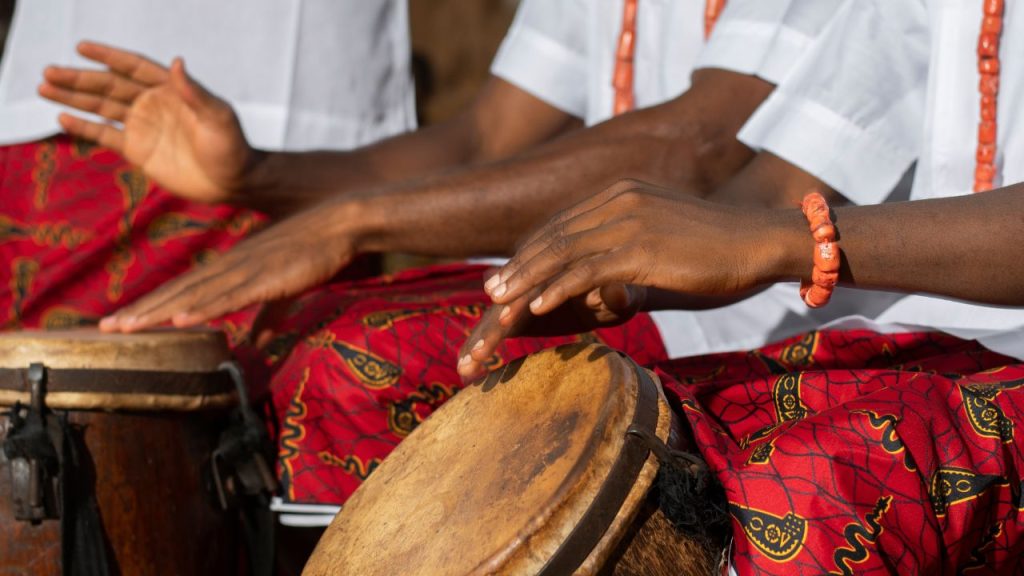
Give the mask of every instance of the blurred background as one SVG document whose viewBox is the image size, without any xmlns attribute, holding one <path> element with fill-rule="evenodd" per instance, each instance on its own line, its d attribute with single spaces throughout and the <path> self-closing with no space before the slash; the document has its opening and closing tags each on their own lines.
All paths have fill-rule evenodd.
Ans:
<svg viewBox="0 0 1024 576">
<path fill-rule="evenodd" d="M 421 125 L 428 125 L 450 117 L 469 101 L 487 75 L 489 64 L 514 14 L 518 0 L 409 0 L 410 23 L 417 90 L 419 120 Z M 1 59 L 16 0 L 0 0 L 0 55 Z"/>
</svg>

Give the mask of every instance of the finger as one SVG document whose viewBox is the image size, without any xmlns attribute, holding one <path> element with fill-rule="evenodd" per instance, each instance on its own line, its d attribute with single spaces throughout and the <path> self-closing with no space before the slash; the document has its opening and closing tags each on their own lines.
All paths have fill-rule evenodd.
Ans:
<svg viewBox="0 0 1024 576">
<path fill-rule="evenodd" d="M 504 301 L 516 297 L 504 294 L 508 289 L 507 283 L 525 263 L 532 260 L 545 251 L 568 242 L 567 238 L 599 227 L 607 223 L 609 219 L 619 216 L 617 212 L 601 209 L 607 202 L 587 211 L 579 214 L 568 220 L 556 220 L 549 224 L 521 246 L 514 257 L 499 271 L 497 280 L 492 280 L 490 287 L 485 286 L 485 291 L 498 301 Z"/>
<path fill-rule="evenodd" d="M 166 312 L 160 310 L 160 314 L 168 314 L 173 325 L 179 328 L 186 328 L 196 326 L 257 303 L 263 300 L 262 296 L 264 287 L 257 287 L 255 276 L 251 276 L 244 279 L 229 283 L 225 281 L 203 290 L 200 296 L 187 306 L 182 306 L 180 311 L 174 311 L 175 302 L 168 303 Z"/>
<path fill-rule="evenodd" d="M 91 94 L 69 90 L 47 83 L 39 85 L 38 93 L 45 98 L 77 109 L 86 112 L 92 113 L 114 121 L 123 122 L 127 114 L 127 106 L 119 101 Z"/>
<path fill-rule="evenodd" d="M 461 378 L 466 382 L 473 380 L 486 372 L 485 361 L 493 355 L 510 331 L 508 327 L 502 326 L 498 320 L 502 307 L 492 306 L 483 315 L 460 350 L 457 370 Z"/>
<path fill-rule="evenodd" d="M 54 66 L 49 66 L 44 71 L 43 75 L 46 82 L 55 86 L 71 90 L 99 95 L 126 103 L 132 102 L 146 87 L 136 82 L 114 73 L 103 71 L 84 70 Z"/>
<path fill-rule="evenodd" d="M 522 251 L 530 244 L 535 244 L 561 225 L 566 225 L 569 233 L 575 232 L 585 227 L 586 223 L 593 223 L 602 221 L 609 216 L 615 215 L 614 211 L 610 213 L 602 209 L 625 193 L 643 184 L 630 179 L 623 179 L 599 193 L 586 198 L 573 206 L 556 214 L 545 226 L 527 236 L 520 244 L 517 253 Z M 571 222 L 578 222 L 576 227 L 569 226 Z M 589 214 L 590 218 L 580 219 Z M 528 250 L 526 254 L 529 258 L 531 255 Z"/>
<path fill-rule="evenodd" d="M 187 327 L 196 325 L 260 300 L 255 291 L 259 285 L 255 280 L 260 271 L 252 272 L 248 266 L 242 264 L 219 273 L 211 274 L 195 279 L 190 283 L 179 286 L 169 295 L 150 305 L 148 309 L 140 310 L 132 321 L 127 323 L 129 330 L 135 331 L 169 321 L 178 327 Z"/>
<path fill-rule="evenodd" d="M 495 303 L 506 303 L 521 296 L 538 286 L 545 285 L 557 274 L 572 266 L 576 261 L 588 259 L 615 249 L 621 244 L 621 236 L 615 229 L 615 225 L 591 229 L 566 236 L 557 237 L 541 251 L 528 261 L 518 263 L 510 271 L 506 281 L 500 284 L 493 292 L 492 299 Z"/>
<path fill-rule="evenodd" d="M 170 81 L 172 85 L 189 107 L 200 116 L 217 120 L 223 120 L 230 112 L 230 107 L 219 98 L 211 93 L 187 74 L 183 60 L 179 57 L 172 62 L 170 72 Z"/>
<path fill-rule="evenodd" d="M 58 120 L 64 130 L 69 134 L 73 136 L 98 143 L 119 153 L 123 152 L 124 140 L 123 131 L 110 125 L 89 121 L 67 114 L 59 114 Z"/>
<path fill-rule="evenodd" d="M 564 304 L 572 298 L 583 295 L 605 285 L 617 284 L 632 264 L 624 255 L 613 253 L 591 258 L 580 262 L 554 277 L 544 288 L 541 293 L 530 301 L 529 308 L 532 314 L 539 316 L 549 313 Z"/>
<path fill-rule="evenodd" d="M 139 54 L 102 44 L 88 41 L 78 43 L 78 52 L 86 58 L 103 64 L 113 70 L 146 86 L 151 86 L 166 82 L 168 77 L 167 68 Z"/>
<path fill-rule="evenodd" d="M 107 326 L 112 330 L 123 330 L 126 326 L 139 323 L 140 317 L 144 317 L 168 302 L 192 291 L 204 282 L 229 270 L 236 264 L 233 254 L 229 252 L 221 258 L 175 278 L 165 283 L 155 290 L 128 306 L 121 309 L 104 319 L 101 324 Z"/>
<path fill-rule="evenodd" d="M 144 329 L 159 323 L 152 320 L 150 313 L 162 303 L 167 301 L 168 295 L 178 293 L 177 280 L 165 284 L 161 287 L 131 304 L 120 309 L 100 321 L 101 330 L 111 332 L 132 332 Z M 164 321 L 171 319 L 167 317 Z"/>
</svg>

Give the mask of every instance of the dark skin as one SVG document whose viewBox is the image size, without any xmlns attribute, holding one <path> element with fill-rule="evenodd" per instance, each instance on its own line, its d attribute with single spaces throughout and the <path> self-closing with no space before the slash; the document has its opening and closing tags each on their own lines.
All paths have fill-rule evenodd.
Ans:
<svg viewBox="0 0 1024 576">
<path fill-rule="evenodd" d="M 625 181 L 561 213 L 525 242 L 515 257 L 488 282 L 487 289 L 495 304 L 474 330 L 460 354 L 459 373 L 469 380 L 482 374 L 484 362 L 506 336 L 530 333 L 536 317 L 559 314 L 562 332 L 624 321 L 638 310 L 662 307 L 689 308 L 693 298 L 712 298 L 727 302 L 742 298 L 753 290 L 781 281 L 809 279 L 814 243 L 799 209 L 745 209 L 685 197 L 643 182 Z M 1024 271 L 1010 264 L 1024 249 L 1019 233 L 1024 223 L 1024 184 L 980 195 L 859 207 L 842 205 L 833 209 L 843 255 L 840 283 L 853 287 L 939 295 L 994 305 L 1024 306 Z M 660 292 L 657 304 L 648 299 L 651 289 Z M 550 321 L 543 328 L 551 333 Z"/>
<path fill-rule="evenodd" d="M 477 101 L 464 124 L 395 138 L 361 151 L 345 153 L 283 154 L 253 153 L 230 127 L 224 105 L 186 76 L 179 60 L 171 68 L 168 81 L 132 95 L 120 143 L 111 128 L 62 117 L 67 131 L 116 146 L 166 187 L 192 199 L 238 202 L 256 207 L 274 204 L 284 213 L 314 204 L 234 248 L 218 260 L 173 281 L 101 322 L 102 330 L 136 331 L 169 321 L 180 327 L 192 326 L 252 304 L 288 298 L 331 278 L 360 251 L 402 251 L 441 257 L 511 253 L 518 239 L 556 212 L 584 198 L 588 191 L 607 186 L 620 174 L 631 173 L 693 195 L 705 195 L 730 178 L 750 160 L 752 152 L 734 139 L 743 122 L 770 92 L 773 86 L 756 78 L 710 69 L 694 75 L 692 90 L 661 106 L 633 112 L 586 130 L 576 130 L 557 138 L 578 121 L 495 78 Z M 49 70 L 42 95 L 85 109 L 123 113 L 96 93 L 122 95 L 126 78 L 156 64 L 118 62 L 116 67 L 106 60 L 115 72 L 85 80 L 85 71 Z M 180 129 L 194 115 L 202 127 L 229 137 L 215 153 L 235 163 L 211 161 L 202 147 L 211 140 Z M 201 176 L 188 193 L 159 179 L 156 158 L 169 164 L 185 159 L 173 172 Z M 129 152 L 135 126 L 161 143 L 134 160 Z M 142 105 L 159 98 L 168 102 L 154 109 L 152 123 L 134 122 L 150 109 Z"/>
<path fill-rule="evenodd" d="M 254 149 L 246 140 L 232 107 L 187 75 L 183 60 L 177 59 L 168 68 L 135 53 L 92 42 L 80 42 L 78 50 L 81 55 L 106 67 L 103 71 L 50 66 L 38 91 L 45 98 L 124 124 L 123 129 L 62 113 L 59 119 L 66 132 L 116 150 L 164 187 L 185 198 L 204 203 L 232 202 L 280 217 L 305 209 L 326 197 L 405 180 L 467 164 L 504 158 L 580 126 L 581 122 L 499 79 L 493 77 L 465 112 L 444 123 L 349 152 L 272 153 Z"/>
</svg>

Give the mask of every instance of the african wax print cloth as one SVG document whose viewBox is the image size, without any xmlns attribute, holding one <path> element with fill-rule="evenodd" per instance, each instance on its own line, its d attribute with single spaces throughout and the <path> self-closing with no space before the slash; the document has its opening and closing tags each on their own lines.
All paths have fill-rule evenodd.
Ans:
<svg viewBox="0 0 1024 576">
<path fill-rule="evenodd" d="M 253 398 L 262 399 L 272 436 L 278 447 L 277 469 L 285 502 L 341 504 L 403 438 L 461 386 L 455 369 L 457 351 L 489 301 L 482 289 L 483 266 L 455 265 L 437 266 L 390 276 L 368 278 L 367 266 L 356 263 L 333 281 L 296 299 L 276 328 L 276 336 L 261 350 L 249 343 L 250 329 L 258 311 L 255 306 L 211 323 L 225 331 L 233 352 L 245 369 Z M 115 153 L 64 136 L 30 144 L 0 147 L 0 325 L 9 330 L 28 328 L 58 329 L 88 325 L 229 248 L 265 223 L 258 213 L 229 207 L 191 204 L 160 190 Z M 646 315 L 625 325 L 574 337 L 512 339 L 490 360 L 493 366 L 549 346 L 581 339 L 599 340 L 646 363 L 667 358 L 656 328 Z"/>
<path fill-rule="evenodd" d="M 724 487 L 734 534 L 732 558 L 737 574 L 1024 574 L 1024 452 L 1024 365 L 970 342 L 939 333 L 880 334 L 865 330 L 826 330 L 798 336 L 751 352 L 711 355 L 656 364 L 674 409 L 688 422 L 699 450 Z"/>
</svg>

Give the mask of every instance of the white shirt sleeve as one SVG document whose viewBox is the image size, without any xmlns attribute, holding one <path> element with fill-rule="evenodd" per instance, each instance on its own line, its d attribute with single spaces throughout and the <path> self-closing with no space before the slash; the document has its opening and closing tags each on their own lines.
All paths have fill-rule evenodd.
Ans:
<svg viewBox="0 0 1024 576">
<path fill-rule="evenodd" d="M 189 72 L 235 108 L 247 137 L 255 146 L 276 150 L 349 149 L 415 128 L 414 89 L 410 67 L 407 0 L 309 0 L 286 2 L 276 0 L 177 0 L 168 2 L 129 0 L 19 0 L 0 69 L 0 145 L 27 142 L 60 132 L 56 114 L 65 109 L 38 96 L 36 89 L 48 64 L 93 68 L 98 66 L 75 53 L 75 44 L 86 38 L 138 52 L 166 65 L 176 56 L 184 56 Z"/>
<path fill-rule="evenodd" d="M 927 86 L 930 48 L 927 10 L 919 0 L 898 3 L 891 0 L 854 0 L 845 3 L 840 12 L 740 132 L 739 139 L 753 148 L 770 151 L 820 178 L 854 202 L 862 204 L 883 202 L 919 153 Z"/>
<path fill-rule="evenodd" d="M 586 6 L 580 0 L 523 0 L 518 9 L 515 18 L 492 63 L 491 73 L 511 83 L 551 105 L 579 118 L 585 118 L 587 110 L 587 82 L 586 31 Z"/>
<path fill-rule="evenodd" d="M 779 84 L 802 54 L 835 15 L 844 0 L 731 0 L 727 4 L 695 68 L 718 68 L 760 77 L 774 84 Z"/>
</svg>

